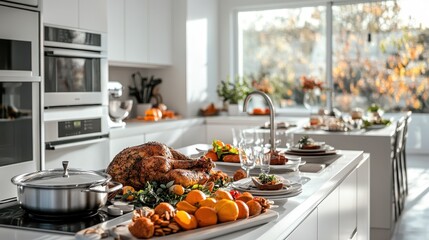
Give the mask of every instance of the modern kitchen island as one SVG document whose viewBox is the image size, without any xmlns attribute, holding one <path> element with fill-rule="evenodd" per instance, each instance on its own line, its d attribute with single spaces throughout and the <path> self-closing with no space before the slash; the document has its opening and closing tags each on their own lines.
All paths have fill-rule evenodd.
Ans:
<svg viewBox="0 0 429 240">
<path fill-rule="evenodd" d="M 359 151 L 340 151 L 338 159 L 324 169 L 317 173 L 274 173 L 287 177 L 291 174 L 296 178 L 297 174 L 304 179 L 308 180 L 303 185 L 303 190 L 300 195 L 287 199 L 274 201 L 273 210 L 279 213 L 279 218 L 266 224 L 244 229 L 245 223 L 242 230 L 220 235 L 214 239 L 334 239 L 369 239 L 369 155 Z M 17 240 L 36 239 L 75 239 L 72 235 L 49 233 L 31 230 L 20 230 L 1 226 L 0 231 L 0 236 L 5 239 Z M 101 224 L 108 228 L 129 220 L 131 215 L 127 214 Z M 188 239 L 186 231 L 168 237 L 176 239 Z M 196 151 L 194 146 L 180 149 L 184 154 L 192 154 Z M 222 233 L 222 226 L 211 226 L 212 231 Z M 206 239 L 203 228 L 196 230 L 201 232 L 201 238 Z"/>
</svg>

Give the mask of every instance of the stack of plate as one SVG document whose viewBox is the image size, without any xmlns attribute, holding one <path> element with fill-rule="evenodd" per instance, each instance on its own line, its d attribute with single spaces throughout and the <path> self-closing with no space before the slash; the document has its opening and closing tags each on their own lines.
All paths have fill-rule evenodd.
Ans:
<svg viewBox="0 0 429 240">
<path fill-rule="evenodd" d="M 292 183 L 288 180 L 283 180 L 285 185 L 282 189 L 276 190 L 260 190 L 256 188 L 256 187 L 250 178 L 246 178 L 240 180 L 233 183 L 233 188 L 240 191 L 244 192 L 248 192 L 255 196 L 259 196 L 267 198 L 271 200 L 276 200 L 288 198 L 299 195 L 302 191 L 302 184 L 296 182 L 292 182 Z"/>
<path fill-rule="evenodd" d="M 320 148 L 316 149 L 301 149 L 297 146 L 294 146 L 287 150 L 285 153 L 290 155 L 309 156 L 318 156 L 333 155 L 337 154 L 337 150 L 335 150 L 335 148 L 329 145 L 323 144 Z"/>
</svg>

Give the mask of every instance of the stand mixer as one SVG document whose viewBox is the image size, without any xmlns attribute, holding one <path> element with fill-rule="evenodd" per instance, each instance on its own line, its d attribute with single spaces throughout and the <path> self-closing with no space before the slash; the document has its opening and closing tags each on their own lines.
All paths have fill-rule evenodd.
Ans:
<svg viewBox="0 0 429 240">
<path fill-rule="evenodd" d="M 110 128 L 124 127 L 127 124 L 121 120 L 125 119 L 128 116 L 132 108 L 133 100 L 128 100 L 122 101 L 118 99 L 122 96 L 123 87 L 121 83 L 112 81 L 108 82 L 109 102 L 109 123 L 108 123 Z"/>
</svg>

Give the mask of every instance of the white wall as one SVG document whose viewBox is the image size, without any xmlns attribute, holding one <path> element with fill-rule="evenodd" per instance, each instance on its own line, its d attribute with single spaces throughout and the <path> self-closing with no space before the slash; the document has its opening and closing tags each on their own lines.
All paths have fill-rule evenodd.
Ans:
<svg viewBox="0 0 429 240">
<path fill-rule="evenodd" d="M 200 108 L 211 102 L 217 102 L 216 88 L 218 80 L 218 30 L 217 17 L 218 1 L 214 0 L 188 0 L 187 25 L 186 33 L 187 39 L 186 46 L 187 52 L 186 57 L 187 89 L 188 116 L 195 116 Z"/>
</svg>

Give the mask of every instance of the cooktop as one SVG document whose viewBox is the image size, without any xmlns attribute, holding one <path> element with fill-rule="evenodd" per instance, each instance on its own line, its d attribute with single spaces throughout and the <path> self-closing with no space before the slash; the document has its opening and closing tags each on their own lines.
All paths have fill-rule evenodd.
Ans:
<svg viewBox="0 0 429 240">
<path fill-rule="evenodd" d="M 65 234 L 73 235 L 77 232 L 81 230 L 95 225 L 115 218 L 115 216 L 112 216 L 101 210 L 88 216 L 66 217 L 59 216 L 58 218 L 31 215 L 21 208 L 17 201 L 14 203 L 10 203 L 6 206 L 0 205 L 0 227 L 6 227 L 20 229 L 33 230 Z"/>
</svg>

